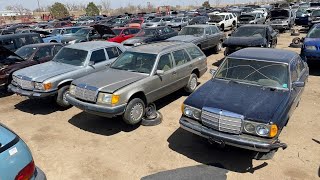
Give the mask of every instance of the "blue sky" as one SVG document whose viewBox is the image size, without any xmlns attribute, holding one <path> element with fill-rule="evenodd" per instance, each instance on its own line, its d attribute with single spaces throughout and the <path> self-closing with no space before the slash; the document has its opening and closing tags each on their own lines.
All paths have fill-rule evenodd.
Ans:
<svg viewBox="0 0 320 180">
<path fill-rule="evenodd" d="M 146 6 L 148 1 L 152 4 L 156 6 L 163 5 L 173 5 L 171 6 L 180 5 L 200 5 L 206 0 L 109 0 L 111 3 L 111 7 L 114 8 L 118 8 L 122 6 L 124 7 L 128 4 L 130 3 L 133 5 L 139 5 Z M 27 8 L 33 10 L 37 8 L 37 0 L 0 0 L 0 10 L 4 10 L 6 6 L 11 5 L 17 4 L 21 4 Z M 98 4 L 102 1 L 100 0 L 39 0 L 40 4 L 40 6 L 45 6 L 53 4 L 55 2 L 68 3 L 78 3 L 87 4 L 87 3 L 92 1 Z M 233 0 L 220 0 L 221 4 L 226 3 L 232 3 L 235 1 Z M 236 3 L 250 2 L 250 0 L 236 0 Z M 210 4 L 214 4 L 215 0 L 210 0 Z"/>
</svg>

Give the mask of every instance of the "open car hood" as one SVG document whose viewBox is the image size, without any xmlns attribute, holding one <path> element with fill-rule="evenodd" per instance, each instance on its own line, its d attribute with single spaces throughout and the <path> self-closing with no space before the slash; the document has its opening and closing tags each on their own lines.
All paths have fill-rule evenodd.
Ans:
<svg viewBox="0 0 320 180">
<path fill-rule="evenodd" d="M 24 59 L 8 49 L 3 46 L 0 45 L 0 63 L 1 63 L 10 56 L 14 56 L 20 58 L 18 59 L 24 60 Z"/>
<path fill-rule="evenodd" d="M 116 34 L 112 31 L 110 27 L 104 25 L 98 24 L 94 25 L 93 24 L 93 28 L 99 33 L 101 37 L 105 35 L 110 35 L 115 36 Z"/>
</svg>

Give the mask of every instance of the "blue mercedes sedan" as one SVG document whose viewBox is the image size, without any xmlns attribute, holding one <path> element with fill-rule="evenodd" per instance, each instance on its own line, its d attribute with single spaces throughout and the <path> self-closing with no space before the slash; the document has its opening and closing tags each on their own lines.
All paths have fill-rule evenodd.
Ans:
<svg viewBox="0 0 320 180">
<path fill-rule="evenodd" d="M 19 138 L 19 136 L 2 124 L 0 122 L 0 180 L 45 180 L 46 178 L 45 174 L 37 167 L 35 165 L 33 158 L 29 149 L 23 140 Z"/>
<path fill-rule="evenodd" d="M 314 62 L 320 62 L 320 24 L 315 24 L 309 31 L 305 38 L 303 42 L 303 45 L 301 49 L 301 58 L 305 61 L 309 63 Z"/>
<path fill-rule="evenodd" d="M 211 70 L 213 77 L 188 97 L 184 102 L 182 106 L 182 115 L 179 122 L 181 127 L 190 132 L 208 139 L 210 143 L 217 143 L 222 146 L 229 145 L 254 151 L 254 159 L 271 159 L 279 148 L 285 149 L 287 145 L 279 140 L 279 136 L 282 130 L 287 124 L 294 110 L 299 104 L 303 90 L 309 74 L 309 70 L 307 64 L 300 57 L 297 53 L 291 51 L 265 48 L 246 48 L 233 53 L 225 58 L 217 71 Z"/>
</svg>

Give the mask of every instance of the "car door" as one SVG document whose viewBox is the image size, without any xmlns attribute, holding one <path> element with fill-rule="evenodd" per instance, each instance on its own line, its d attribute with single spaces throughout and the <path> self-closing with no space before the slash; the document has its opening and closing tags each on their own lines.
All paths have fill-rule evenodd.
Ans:
<svg viewBox="0 0 320 180">
<path fill-rule="evenodd" d="M 205 32 L 205 36 L 204 47 L 202 48 L 206 49 L 210 48 L 212 42 L 211 42 L 213 39 L 213 35 L 210 27 L 208 26 L 204 28 Z"/>
<path fill-rule="evenodd" d="M 171 53 L 167 53 L 160 56 L 157 66 L 157 70 L 162 70 L 164 74 L 160 75 L 156 74 L 151 78 L 152 86 L 150 86 L 148 91 L 150 92 L 148 96 L 149 96 L 152 101 L 159 99 L 175 91 L 176 89 L 175 85 L 177 80 L 177 74 L 174 63 L 173 58 Z"/>
<path fill-rule="evenodd" d="M 220 41 L 220 34 L 218 28 L 217 28 L 214 26 L 210 26 L 211 31 L 212 35 L 211 41 L 209 42 L 209 46 L 211 47 L 215 47 Z"/>
<path fill-rule="evenodd" d="M 229 15 L 228 13 L 225 17 L 225 27 L 230 27 L 231 25 L 231 20 Z"/>
<path fill-rule="evenodd" d="M 193 65 L 189 56 L 185 50 L 183 49 L 172 52 L 175 64 L 175 68 L 174 68 L 177 75 L 177 80 L 175 84 L 176 84 L 175 88 L 179 89 L 183 87 L 187 84 L 189 77 L 191 74 L 193 67 Z"/>
<path fill-rule="evenodd" d="M 107 57 L 105 53 L 105 50 L 103 49 L 97 49 L 99 50 L 95 50 L 91 52 L 90 60 L 89 62 L 90 66 L 92 69 L 93 70 L 90 70 L 94 72 L 102 70 L 106 68 L 106 65 L 111 63 Z"/>
</svg>

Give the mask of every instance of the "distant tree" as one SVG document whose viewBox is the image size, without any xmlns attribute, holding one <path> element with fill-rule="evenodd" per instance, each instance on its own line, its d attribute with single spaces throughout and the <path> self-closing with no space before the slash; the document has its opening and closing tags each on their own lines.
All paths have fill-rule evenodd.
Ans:
<svg viewBox="0 0 320 180">
<path fill-rule="evenodd" d="M 210 8 L 210 6 L 209 1 L 205 1 L 202 5 L 203 7 Z"/>
<path fill-rule="evenodd" d="M 64 18 L 68 16 L 69 16 L 69 12 L 65 6 L 61 3 L 57 2 L 55 2 L 49 9 L 50 12 L 54 18 L 59 19 Z"/>
<path fill-rule="evenodd" d="M 215 0 L 214 3 L 215 1 L 215 6 L 218 7 L 220 6 L 221 0 Z"/>
<path fill-rule="evenodd" d="M 90 3 L 88 4 L 85 10 L 87 15 L 90 16 L 99 15 L 99 11 L 100 12 L 98 7 L 92 2 L 88 2 Z"/>
<path fill-rule="evenodd" d="M 111 9 L 111 4 L 110 0 L 101 0 L 102 11 L 107 12 L 109 12 Z"/>
<path fill-rule="evenodd" d="M 10 11 L 14 11 L 16 13 L 21 16 L 24 15 L 29 15 L 31 11 L 30 10 L 25 8 L 20 4 L 16 4 L 14 5 L 6 6 L 5 9 Z"/>
</svg>

